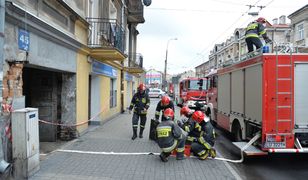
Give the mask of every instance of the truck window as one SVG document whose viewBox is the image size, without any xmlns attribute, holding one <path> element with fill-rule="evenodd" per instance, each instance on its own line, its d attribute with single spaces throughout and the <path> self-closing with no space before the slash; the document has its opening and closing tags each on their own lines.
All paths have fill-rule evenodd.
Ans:
<svg viewBox="0 0 308 180">
<path fill-rule="evenodd" d="M 199 83 L 198 85 L 199 80 L 189 80 L 191 81 L 187 81 L 189 82 L 188 87 L 189 90 L 199 90 L 199 86 L 200 88 Z M 203 81 L 202 90 L 204 90 L 206 89 L 206 81 L 205 80 Z"/>
</svg>

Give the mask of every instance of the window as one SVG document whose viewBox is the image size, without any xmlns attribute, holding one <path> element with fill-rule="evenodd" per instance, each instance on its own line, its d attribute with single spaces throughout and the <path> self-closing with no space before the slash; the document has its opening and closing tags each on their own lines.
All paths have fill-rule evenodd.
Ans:
<svg viewBox="0 0 308 180">
<path fill-rule="evenodd" d="M 116 107 L 117 105 L 117 96 L 116 83 L 116 79 L 110 79 L 110 108 Z"/>
<path fill-rule="evenodd" d="M 304 24 L 302 23 L 300 24 L 298 24 L 297 27 L 297 40 L 301 40 L 304 39 Z"/>
<path fill-rule="evenodd" d="M 189 83 L 189 89 L 192 90 L 199 90 L 200 85 L 198 84 L 199 80 L 192 80 L 188 81 Z M 203 80 L 202 89 L 205 90 L 206 88 L 206 80 Z"/>
</svg>

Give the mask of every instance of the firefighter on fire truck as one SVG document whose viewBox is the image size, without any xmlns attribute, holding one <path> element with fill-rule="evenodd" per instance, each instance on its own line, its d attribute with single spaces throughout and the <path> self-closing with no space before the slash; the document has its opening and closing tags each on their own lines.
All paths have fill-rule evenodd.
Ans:
<svg viewBox="0 0 308 180">
<path fill-rule="evenodd" d="M 138 122 L 140 117 L 140 127 L 139 138 L 143 138 L 143 132 L 145 127 L 146 121 L 147 110 L 148 110 L 150 104 L 150 100 L 146 92 L 145 93 L 146 87 L 143 83 L 141 83 L 138 88 L 138 92 L 134 94 L 133 99 L 132 97 L 131 103 L 129 108 L 129 112 L 130 114 L 132 110 L 134 107 L 134 111 L 132 119 L 133 133 L 132 140 L 136 139 L 137 137 Z"/>
<path fill-rule="evenodd" d="M 160 155 L 160 157 L 163 162 L 167 162 L 170 155 L 173 150 L 176 150 L 176 159 L 179 160 L 183 160 L 184 158 L 184 152 L 185 140 L 186 138 L 181 129 L 173 120 L 174 116 L 174 112 L 171 108 L 167 108 L 164 112 L 162 122 L 158 125 L 156 129 L 157 135 L 157 142 L 162 151 Z"/>
<path fill-rule="evenodd" d="M 155 119 L 158 121 L 160 116 L 160 112 L 162 111 L 162 115 L 161 119 L 162 121 L 164 117 L 163 115 L 164 111 L 168 108 L 171 108 L 173 111 L 174 113 L 174 104 L 170 99 L 168 96 L 162 96 L 161 100 L 158 103 L 156 109 L 155 115 Z M 173 118 L 174 120 L 174 117 Z"/>
<path fill-rule="evenodd" d="M 265 27 L 263 24 L 264 24 L 267 22 L 265 18 L 261 17 L 258 18 L 258 19 L 250 23 L 246 28 L 245 36 L 245 40 L 247 44 L 248 52 L 252 52 L 253 50 L 253 45 L 257 46 L 256 47 L 256 49 L 262 48 L 263 46 L 263 45 L 259 37 L 260 36 L 262 36 L 266 43 L 268 43 L 272 42 L 267 35 Z"/>
<path fill-rule="evenodd" d="M 184 124 L 184 130 L 188 132 L 188 135 L 190 139 L 186 142 L 191 142 L 191 150 L 195 156 L 197 156 L 199 159 L 204 160 L 209 156 L 210 156 L 215 159 L 216 155 L 216 151 L 213 147 L 215 142 L 215 132 L 213 127 L 209 119 L 203 112 L 199 111 L 195 111 L 190 118 L 194 121 L 189 123 Z"/>
</svg>

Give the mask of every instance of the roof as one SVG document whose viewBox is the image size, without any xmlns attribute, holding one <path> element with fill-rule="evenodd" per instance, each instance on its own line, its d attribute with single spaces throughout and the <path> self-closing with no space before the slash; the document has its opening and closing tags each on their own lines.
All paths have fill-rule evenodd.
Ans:
<svg viewBox="0 0 308 180">
<path fill-rule="evenodd" d="M 308 4 L 306 5 L 294 12 L 288 16 L 289 19 L 296 15 L 305 9 L 308 8 Z"/>
</svg>

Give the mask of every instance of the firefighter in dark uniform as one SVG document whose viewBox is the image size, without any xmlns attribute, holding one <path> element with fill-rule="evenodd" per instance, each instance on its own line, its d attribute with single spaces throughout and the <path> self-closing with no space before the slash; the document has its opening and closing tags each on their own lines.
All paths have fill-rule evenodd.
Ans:
<svg viewBox="0 0 308 180">
<path fill-rule="evenodd" d="M 209 156 L 210 156 L 215 159 L 216 155 L 216 151 L 213 147 L 215 142 L 215 132 L 213 127 L 208 117 L 206 117 L 204 113 L 200 111 L 196 111 L 192 114 L 191 119 L 194 121 L 184 125 L 184 130 L 188 132 L 188 136 L 189 136 L 188 140 L 185 142 L 190 142 L 191 144 L 191 150 L 195 156 L 197 156 L 199 159 L 204 160 Z"/>
<path fill-rule="evenodd" d="M 163 162 L 167 162 L 170 155 L 173 150 L 176 150 L 176 160 L 180 160 L 184 159 L 184 153 L 185 139 L 186 139 L 181 129 L 173 120 L 174 116 L 174 112 L 171 108 L 167 108 L 164 112 L 163 116 L 164 116 L 162 122 L 158 125 L 156 129 L 157 133 L 157 142 L 162 151 L 160 155 L 160 157 Z"/>
<path fill-rule="evenodd" d="M 189 108 L 190 107 L 185 106 L 183 107 L 182 107 L 180 111 L 180 116 L 181 114 L 182 120 L 180 121 L 178 121 L 178 125 L 186 132 L 187 132 L 187 136 L 185 144 L 190 145 L 191 145 L 194 140 L 198 140 L 197 139 L 201 134 L 201 127 L 199 124 L 192 120 L 192 116 L 194 112 L 194 111 Z"/>
<path fill-rule="evenodd" d="M 258 18 L 258 19 L 250 23 L 246 28 L 245 36 L 245 40 L 247 44 L 248 50 L 248 52 L 252 52 L 254 49 L 253 50 L 253 45 L 257 46 L 256 47 L 256 49 L 262 48 L 263 46 L 263 45 L 259 37 L 260 36 L 262 36 L 266 43 L 270 43 L 271 41 L 267 35 L 265 27 L 263 24 L 267 22 L 265 18 L 261 17 Z"/>
<path fill-rule="evenodd" d="M 131 111 L 134 107 L 134 111 L 132 119 L 133 133 L 132 140 L 136 139 L 137 137 L 137 133 L 139 117 L 140 117 L 140 127 L 139 138 L 143 138 L 143 132 L 145 127 L 146 121 L 147 110 L 148 110 L 150 104 L 150 100 L 148 96 L 145 91 L 146 90 L 146 86 L 144 84 L 140 84 L 138 88 L 138 92 L 134 94 L 133 99 L 132 97 L 131 103 L 129 109 L 129 113 L 131 113 Z"/>
<path fill-rule="evenodd" d="M 162 111 L 162 113 L 163 114 L 165 109 L 170 108 L 173 110 L 174 113 L 174 105 L 173 103 L 168 96 L 162 96 L 161 100 L 158 103 L 156 108 L 155 117 L 155 118 L 158 122 L 160 115 L 160 111 Z M 162 115 L 162 116 L 161 120 L 163 120 L 164 116 Z"/>
</svg>

